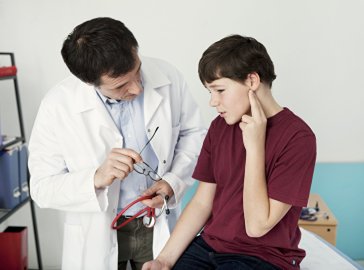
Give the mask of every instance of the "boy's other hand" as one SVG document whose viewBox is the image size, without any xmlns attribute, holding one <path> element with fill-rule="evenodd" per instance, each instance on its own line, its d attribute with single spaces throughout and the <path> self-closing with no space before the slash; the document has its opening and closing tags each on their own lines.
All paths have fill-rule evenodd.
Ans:
<svg viewBox="0 0 364 270">
<path fill-rule="evenodd" d="M 162 262 L 157 259 L 151 261 L 149 261 L 143 264 L 142 270 L 169 270 L 172 268 L 167 265 L 167 264 Z"/>
</svg>

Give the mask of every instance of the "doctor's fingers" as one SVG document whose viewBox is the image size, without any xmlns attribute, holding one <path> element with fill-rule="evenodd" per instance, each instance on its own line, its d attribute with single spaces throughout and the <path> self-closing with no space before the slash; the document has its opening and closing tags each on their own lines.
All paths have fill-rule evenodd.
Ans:
<svg viewBox="0 0 364 270">
<path fill-rule="evenodd" d="M 134 169 L 131 169 L 129 165 L 122 163 L 117 160 L 113 159 L 107 159 L 98 169 L 96 172 L 97 177 L 97 181 L 102 181 L 103 185 L 110 185 L 117 178 L 121 180 L 122 180 Z"/>
<path fill-rule="evenodd" d="M 142 162 L 142 158 L 141 158 L 140 154 L 135 151 L 131 149 L 125 148 L 113 148 L 110 153 L 111 156 L 122 156 L 130 158 L 133 160 L 133 163 L 137 163 Z"/>
<path fill-rule="evenodd" d="M 156 194 L 161 195 L 168 195 L 170 198 L 174 193 L 174 192 L 169 183 L 163 179 L 156 182 L 150 187 L 146 190 L 144 191 L 143 195 L 152 195 Z"/>
<path fill-rule="evenodd" d="M 152 208 L 162 208 L 164 201 L 162 197 L 160 196 L 156 196 L 151 199 L 145 200 L 144 200 L 141 202 L 145 205 Z"/>
<path fill-rule="evenodd" d="M 167 200 L 173 196 L 174 195 L 174 191 L 173 190 L 167 181 L 163 180 L 160 180 L 153 185 L 149 188 L 142 194 L 145 196 L 150 195 L 154 195 L 156 196 L 149 200 L 141 201 L 146 205 L 150 207 L 159 208 L 163 206 L 165 196 L 168 195 Z"/>
<path fill-rule="evenodd" d="M 129 171 L 132 171 L 134 168 L 134 163 L 136 163 L 136 160 L 131 157 L 120 153 L 120 152 L 113 151 L 109 154 L 108 158 L 108 162 L 112 164 L 113 167 L 122 169 L 124 168 L 120 168 L 120 166 L 125 165 L 129 167 Z"/>
<path fill-rule="evenodd" d="M 127 177 L 130 172 L 123 170 L 121 170 L 116 168 L 112 168 L 109 172 L 113 179 L 114 180 L 118 179 L 119 180 L 123 180 Z"/>
</svg>

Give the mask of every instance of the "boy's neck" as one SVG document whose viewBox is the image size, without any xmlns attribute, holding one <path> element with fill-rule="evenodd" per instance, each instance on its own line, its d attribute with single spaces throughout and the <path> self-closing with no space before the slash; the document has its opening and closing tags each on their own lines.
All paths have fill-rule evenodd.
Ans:
<svg viewBox="0 0 364 270">
<path fill-rule="evenodd" d="M 279 105 L 272 95 L 271 89 L 267 87 L 264 87 L 257 90 L 256 89 L 256 94 L 260 102 L 265 114 L 267 118 L 271 117 L 283 110 L 283 107 Z"/>
</svg>

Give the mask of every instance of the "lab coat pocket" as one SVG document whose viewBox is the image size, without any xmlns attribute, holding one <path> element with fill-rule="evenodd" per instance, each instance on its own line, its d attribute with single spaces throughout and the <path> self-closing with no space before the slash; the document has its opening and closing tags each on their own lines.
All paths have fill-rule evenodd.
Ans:
<svg viewBox="0 0 364 270">
<path fill-rule="evenodd" d="M 79 170 L 88 168 L 93 167 L 97 164 L 90 155 L 80 154 L 76 153 L 73 155 L 65 158 L 67 168 L 69 172 L 71 172 Z"/>
<path fill-rule="evenodd" d="M 62 270 L 76 270 L 81 269 L 82 265 L 83 258 L 82 252 L 84 244 L 84 238 L 82 233 L 82 229 L 80 225 L 69 224 L 65 224 L 64 229 L 63 253 Z"/>
</svg>

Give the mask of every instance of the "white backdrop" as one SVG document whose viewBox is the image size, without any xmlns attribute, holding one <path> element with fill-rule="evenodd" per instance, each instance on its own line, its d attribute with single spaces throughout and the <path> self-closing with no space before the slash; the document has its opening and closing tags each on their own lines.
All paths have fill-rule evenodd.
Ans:
<svg viewBox="0 0 364 270">
<path fill-rule="evenodd" d="M 49 88 L 69 74 L 63 62 L 60 53 L 62 42 L 69 32 L 78 24 L 93 17 L 108 16 L 122 20 L 135 35 L 139 42 L 141 54 L 165 59 L 175 65 L 185 76 L 189 84 L 193 95 L 201 108 L 207 125 L 216 115 L 215 110 L 208 107 L 208 94 L 199 81 L 197 73 L 197 63 L 203 51 L 213 42 L 227 35 L 236 33 L 255 37 L 266 46 L 276 67 L 277 78 L 273 85 L 274 94 L 281 105 L 288 107 L 305 120 L 316 133 L 318 145 L 318 162 L 364 162 L 364 82 L 363 78 L 364 44 L 364 0 L 341 0 L 303 1 L 281 0 L 274 1 L 210 0 L 186 0 L 182 1 L 164 0 L 147 1 L 135 0 L 31 0 L 0 0 L 0 51 L 10 51 L 15 52 L 26 133 L 28 139 L 34 120 L 41 99 Z M 41 210 L 39 214 L 43 257 L 45 266 L 56 269 L 60 264 L 61 218 L 52 211 Z M 18 133 L 13 101 L 10 89 L 12 85 L 0 80 L 0 119 L 4 130 L 9 133 Z M 35 263 L 34 254 L 31 254 L 31 264 Z M 52 236 L 50 241 L 45 240 L 45 236 Z M 1 57 L 0 66 L 4 64 Z"/>
</svg>

